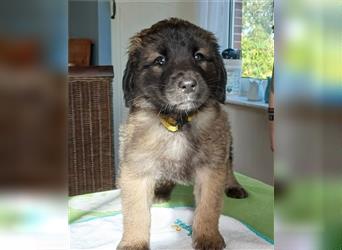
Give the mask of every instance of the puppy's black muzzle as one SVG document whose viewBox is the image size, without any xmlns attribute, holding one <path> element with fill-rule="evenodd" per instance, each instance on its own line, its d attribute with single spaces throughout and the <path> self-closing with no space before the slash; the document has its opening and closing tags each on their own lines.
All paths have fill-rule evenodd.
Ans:
<svg viewBox="0 0 342 250">
<path fill-rule="evenodd" d="M 180 81 L 178 84 L 178 88 L 180 88 L 183 93 L 186 94 L 194 92 L 197 90 L 197 81 L 193 79 L 187 79 Z"/>
<path fill-rule="evenodd" d="M 197 93 L 199 88 L 197 78 L 194 72 L 192 71 L 181 71 L 176 73 L 176 77 L 175 75 L 174 77 L 178 91 L 179 91 L 183 94 L 187 95 L 188 94 L 195 94 Z"/>
</svg>

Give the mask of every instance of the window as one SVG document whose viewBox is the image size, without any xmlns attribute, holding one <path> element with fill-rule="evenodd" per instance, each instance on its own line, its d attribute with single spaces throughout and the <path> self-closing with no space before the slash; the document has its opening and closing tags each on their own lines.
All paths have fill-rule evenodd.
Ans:
<svg viewBox="0 0 342 250">
<path fill-rule="evenodd" d="M 234 25 L 233 44 L 235 49 L 241 49 L 243 62 L 242 69 L 242 77 L 250 77 L 264 79 L 267 77 L 272 75 L 272 71 L 274 59 L 274 50 L 273 21 L 273 0 L 235 0 L 234 17 Z"/>
</svg>

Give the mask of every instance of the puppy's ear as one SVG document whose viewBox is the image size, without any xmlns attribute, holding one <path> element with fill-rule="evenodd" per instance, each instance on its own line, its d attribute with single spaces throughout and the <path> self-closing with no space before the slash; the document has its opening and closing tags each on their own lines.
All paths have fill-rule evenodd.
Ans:
<svg viewBox="0 0 342 250">
<path fill-rule="evenodd" d="M 132 57 L 130 54 L 124 72 L 124 73 L 122 86 L 124 95 L 125 105 L 126 107 L 130 107 L 132 105 L 132 101 L 134 97 L 134 88 L 135 74 L 134 76 L 135 67 L 133 63 Z"/>
<path fill-rule="evenodd" d="M 226 70 L 224 66 L 223 60 L 219 54 L 217 57 L 217 67 L 218 73 L 217 71 L 218 77 L 217 87 L 215 93 L 215 97 L 220 103 L 224 103 L 226 98 L 226 89 L 227 75 Z"/>
</svg>

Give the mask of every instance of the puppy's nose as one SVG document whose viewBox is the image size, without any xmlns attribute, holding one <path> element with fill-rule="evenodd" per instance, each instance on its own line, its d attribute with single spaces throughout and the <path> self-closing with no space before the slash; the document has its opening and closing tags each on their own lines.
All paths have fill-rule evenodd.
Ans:
<svg viewBox="0 0 342 250">
<path fill-rule="evenodd" d="M 182 91 L 184 93 L 188 93 L 195 92 L 195 91 L 197 88 L 197 81 L 193 79 L 189 79 L 185 80 L 181 80 L 178 84 L 178 86 Z"/>
</svg>

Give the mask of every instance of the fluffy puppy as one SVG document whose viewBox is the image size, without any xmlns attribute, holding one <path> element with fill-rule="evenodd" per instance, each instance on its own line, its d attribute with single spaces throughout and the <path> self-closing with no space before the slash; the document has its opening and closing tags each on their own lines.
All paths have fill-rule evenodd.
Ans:
<svg viewBox="0 0 342 250">
<path fill-rule="evenodd" d="M 228 117 L 221 105 L 225 100 L 226 72 L 218 48 L 217 42 L 213 34 L 183 20 L 173 18 L 155 23 L 151 28 L 143 30 L 132 38 L 129 50 L 129 56 L 123 80 L 124 99 L 129 110 L 128 119 L 121 129 L 120 163 L 121 169 L 119 184 L 122 190 L 122 201 L 124 221 L 124 233 L 118 249 L 149 249 L 150 208 L 154 199 L 168 199 L 175 183 L 189 184 L 193 182 L 196 207 L 193 223 L 192 241 L 194 249 L 222 249 L 226 246 L 218 228 L 218 222 L 222 205 L 225 186 L 226 193 L 239 198 L 246 196 L 246 192 L 235 180 L 230 164 L 230 145 L 231 141 Z"/>
</svg>

